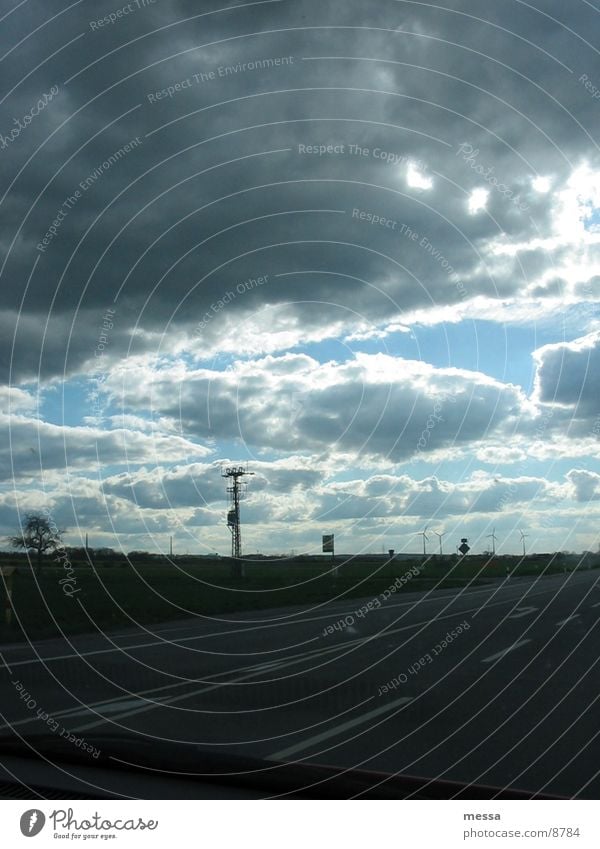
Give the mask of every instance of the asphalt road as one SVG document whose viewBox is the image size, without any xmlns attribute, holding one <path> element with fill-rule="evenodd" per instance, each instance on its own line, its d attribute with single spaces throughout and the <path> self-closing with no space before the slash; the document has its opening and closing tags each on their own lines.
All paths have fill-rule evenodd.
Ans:
<svg viewBox="0 0 600 849">
<path fill-rule="evenodd" d="M 292 608 L 173 623 L 158 627 L 0 647 L 1 734 L 9 730 L 24 735 L 59 727 L 87 740 L 108 731 L 125 732 L 154 739 L 194 742 L 213 751 L 246 755 L 271 760 L 298 760 L 497 785 L 595 799 L 600 794 L 600 668 L 600 573 L 592 571 L 535 579 L 521 578 L 464 590 L 447 590 L 332 603 L 311 609 Z"/>
</svg>

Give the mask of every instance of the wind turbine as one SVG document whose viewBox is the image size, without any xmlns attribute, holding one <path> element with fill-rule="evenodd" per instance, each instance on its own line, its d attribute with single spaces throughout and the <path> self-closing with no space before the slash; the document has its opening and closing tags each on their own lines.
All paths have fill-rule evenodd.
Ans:
<svg viewBox="0 0 600 849">
<path fill-rule="evenodd" d="M 492 530 L 492 534 L 488 535 L 487 534 L 487 538 L 491 538 L 492 540 L 492 556 L 495 556 L 496 551 L 495 548 L 495 543 L 497 539 L 496 535 L 495 534 L 495 526 Z"/>
<path fill-rule="evenodd" d="M 521 541 L 523 545 L 523 556 L 524 558 L 526 556 L 526 552 L 525 539 L 529 536 L 526 534 L 521 530 L 519 531 L 520 535 Z"/>
<path fill-rule="evenodd" d="M 425 528 L 423 532 L 417 532 L 416 536 L 417 535 L 421 535 L 423 538 L 423 555 L 426 556 L 426 542 L 429 539 L 426 533 L 427 529 L 428 526 L 425 526 Z"/>
<path fill-rule="evenodd" d="M 438 537 L 439 541 L 439 553 L 441 557 L 443 555 L 442 544 L 442 539 L 445 534 L 445 532 L 439 533 L 434 531 L 433 533 Z"/>
</svg>

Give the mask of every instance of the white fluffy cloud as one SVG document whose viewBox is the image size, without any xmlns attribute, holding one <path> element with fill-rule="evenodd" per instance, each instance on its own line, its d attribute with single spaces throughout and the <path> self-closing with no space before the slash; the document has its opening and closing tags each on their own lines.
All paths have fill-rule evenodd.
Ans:
<svg viewBox="0 0 600 849">
<path fill-rule="evenodd" d="M 572 409 L 572 413 L 576 418 L 600 415 L 600 332 L 595 332 L 574 341 L 547 345 L 534 352 L 534 358 L 537 366 L 535 396 L 540 401 L 546 403 L 564 405 Z"/>
<path fill-rule="evenodd" d="M 497 476 L 479 471 L 457 483 L 435 475 L 420 478 L 401 473 L 365 475 L 346 480 L 335 479 L 335 469 L 321 467 L 305 457 L 272 462 L 258 462 L 250 466 L 255 471 L 242 504 L 243 531 L 248 545 L 263 551 L 284 551 L 295 545 L 303 550 L 317 550 L 321 532 L 335 531 L 349 551 L 372 546 L 373 537 L 390 540 L 393 547 L 418 551 L 415 534 L 424 525 L 447 534 L 451 551 L 458 537 L 466 532 L 479 548 L 487 546 L 486 537 L 491 523 L 507 538 L 523 525 L 532 530 L 531 542 L 546 549 L 550 539 L 556 548 L 564 547 L 564 538 L 577 529 L 581 518 L 574 510 L 581 502 L 598 503 L 600 475 L 573 468 L 560 481 L 552 482 L 541 476 Z M 192 463 L 172 467 L 143 467 L 128 473 L 109 475 L 103 481 L 80 472 L 66 481 L 56 472 L 47 491 L 32 486 L 0 496 L 0 533 L 11 533 L 17 527 L 18 515 L 47 506 L 57 524 L 68 529 L 66 541 L 77 545 L 89 531 L 93 544 L 168 550 L 168 535 L 174 534 L 178 550 L 227 552 L 230 537 L 225 522 L 227 505 L 225 487 L 218 464 Z"/>
<path fill-rule="evenodd" d="M 5 480 L 32 477 L 43 479 L 46 474 L 53 470 L 61 470 L 65 473 L 90 468 L 101 470 L 107 467 L 152 462 L 158 458 L 161 462 L 176 461 L 194 456 L 202 457 L 212 453 L 209 448 L 175 435 L 149 434 L 122 428 L 110 431 L 99 428 L 58 425 L 20 415 L 7 416 L 0 413 L 0 479 Z"/>
<path fill-rule="evenodd" d="M 587 470 L 577 469 L 573 469 L 566 475 L 573 488 L 573 495 L 576 501 L 581 502 L 587 502 L 600 499 L 600 474 Z"/>
<path fill-rule="evenodd" d="M 404 360 L 381 354 L 373 355 L 359 354 L 349 362 L 322 364 L 307 355 L 290 354 L 279 357 L 270 356 L 247 362 L 239 361 L 226 370 L 188 369 L 180 365 L 153 370 L 147 366 L 115 368 L 106 384 L 106 389 L 129 410 L 143 407 L 180 422 L 183 431 L 203 440 L 216 435 L 224 438 L 241 440 L 252 450 L 268 448 L 285 452 L 301 451 L 351 454 L 396 462 L 438 449 L 475 443 L 533 414 L 522 391 L 515 386 L 504 384 L 480 373 L 456 369 L 438 369 L 419 361 Z"/>
</svg>

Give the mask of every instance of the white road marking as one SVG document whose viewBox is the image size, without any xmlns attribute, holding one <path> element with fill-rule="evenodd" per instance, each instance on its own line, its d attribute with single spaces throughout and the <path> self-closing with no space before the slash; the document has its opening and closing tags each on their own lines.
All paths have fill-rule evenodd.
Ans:
<svg viewBox="0 0 600 849">
<path fill-rule="evenodd" d="M 527 606 L 529 607 L 517 608 L 516 612 L 508 617 L 507 618 L 512 620 L 521 618 L 530 614 L 538 610 L 538 608 L 531 606 Z"/>
<path fill-rule="evenodd" d="M 569 622 L 575 619 L 580 618 L 580 614 L 573 614 L 561 621 L 557 622 L 555 627 L 560 627 Z"/>
<path fill-rule="evenodd" d="M 135 696 L 138 704 L 145 700 L 152 707 L 160 707 L 162 703 L 167 704 L 166 697 L 154 695 L 151 699 L 152 694 L 185 686 L 196 683 L 190 679 L 174 683 L 139 691 L 135 694 L 129 693 L 123 696 L 120 701 L 116 698 L 106 699 L 93 702 L 88 705 L 80 705 L 76 707 L 49 712 L 54 719 L 70 719 L 80 716 L 87 716 L 91 713 L 102 714 L 107 705 L 121 706 L 128 702 L 132 702 L 131 695 Z M 235 669 L 213 674 L 207 677 L 220 678 L 247 671 L 268 671 L 281 664 L 282 660 L 248 667 L 239 667 Z M 22 719 L 0 723 L 0 730 L 28 724 L 40 721 L 39 716 L 35 715 Z M 143 699 L 146 695 L 149 699 Z"/>
<path fill-rule="evenodd" d="M 335 609 L 328 613 L 313 617 L 295 618 L 288 615 L 284 621 L 260 620 L 220 620 L 234 626 L 248 624 L 248 627 L 225 630 L 193 635 L 173 641 L 158 640 L 154 642 L 106 649 L 77 652 L 43 658 L 46 661 L 51 661 L 124 651 L 128 649 L 139 648 L 169 646 L 189 641 L 222 636 L 229 637 L 251 631 L 305 624 L 316 621 L 339 619 L 356 612 L 356 607 L 342 612 Z M 401 602 L 392 603 L 388 600 L 383 601 L 380 610 L 391 610 L 404 607 L 416 607 L 425 604 L 446 602 L 451 596 L 451 589 L 441 589 L 436 596 Z M 152 626 L 147 626 L 147 634 L 159 636 L 162 632 L 181 630 L 190 630 L 194 624 L 175 626 L 164 625 L 149 631 Z M 459 594 L 454 593 L 457 599 L 493 592 L 490 588 L 467 588 Z M 21 651 L 29 649 L 29 643 L 7 643 L 0 646 L 1 651 Z M 136 637 L 132 629 L 128 632 L 106 632 L 110 639 L 124 639 Z M 354 600 L 359 607 L 361 602 L 368 601 L 370 597 L 361 597 Z M 37 658 L 16 662 L 19 664 L 40 662 Z M 90 637 L 90 634 L 71 635 L 73 639 Z M 44 640 L 37 644 L 42 648 Z M 510 603 L 509 599 L 501 603 Z M 30 646 L 36 646 L 35 642 Z"/>
<path fill-rule="evenodd" d="M 590 606 L 593 608 L 595 608 L 600 606 L 600 602 L 598 602 L 592 605 Z"/>
<path fill-rule="evenodd" d="M 34 658 L 13 662 L 10 666 L 15 667 L 51 662 L 59 660 L 83 658 L 96 655 L 117 653 L 124 654 L 129 651 L 151 648 L 159 649 L 180 647 L 180 643 L 194 640 L 203 639 L 201 635 L 167 643 L 157 643 L 157 642 L 90 651 L 79 654 L 65 655 L 50 657 Z M 378 632 L 365 638 L 366 641 L 382 636 L 396 633 L 413 628 L 456 617 L 462 617 L 478 608 L 453 612 L 433 619 L 428 619 L 383 632 Z M 358 638 L 348 643 L 336 644 L 333 648 L 340 650 L 346 648 L 352 643 L 361 642 L 363 638 Z M 281 657 L 270 662 L 277 663 L 288 658 Z M 236 631 L 228 633 L 229 638 L 236 637 Z M 320 641 L 320 636 L 305 642 L 313 642 Z M 206 654 L 205 650 L 199 649 L 197 653 Z M 211 653 L 222 657 L 222 653 L 212 652 Z M 315 652 L 321 652 L 321 649 L 316 649 Z M 263 652 L 263 656 L 267 653 Z"/>
<path fill-rule="evenodd" d="M 335 651 L 346 650 L 351 646 L 366 644 L 374 639 L 395 634 L 437 621 L 464 615 L 481 608 L 477 607 L 451 613 L 422 622 L 409 624 L 396 628 L 376 633 L 367 637 L 303 653 L 274 661 L 269 661 L 251 668 L 243 667 L 218 673 L 213 673 L 206 676 L 214 679 L 232 675 L 247 670 L 251 675 L 279 667 L 294 665 L 310 658 L 322 656 Z M 85 716 L 92 712 L 102 713 L 101 707 L 110 703 L 121 707 L 135 695 L 142 697 L 147 694 L 156 693 L 188 685 L 194 681 L 180 681 L 175 683 L 152 688 L 147 690 L 126 694 L 120 702 L 114 699 L 99 701 L 88 706 L 63 709 L 54 713 L 54 717 L 64 717 Z M 176 647 L 177 643 L 202 639 L 208 636 L 218 636 L 214 633 L 192 636 L 184 640 L 164 644 L 155 642 L 72 654 L 40 659 L 36 658 L 14 662 L 10 665 L 30 665 L 55 660 L 72 659 L 100 654 L 108 654 L 144 648 Z M 122 717 L 167 705 L 171 701 L 178 701 L 206 691 L 202 689 L 183 694 L 172 699 L 161 697 L 159 704 L 148 699 L 148 704 L 142 708 L 124 713 Z M 22 725 L 38 721 L 37 716 L 2 724 L 0 728 Z M 260 630 L 261 625 L 222 633 L 232 637 L 244 631 Z M 295 624 L 303 624 L 309 621 L 333 618 L 331 613 L 303 620 L 296 620 Z M 488 608 L 514 603 L 517 599 L 513 597 L 500 601 L 492 602 Z M 413 601 L 384 606 L 387 610 L 398 607 L 416 606 Z M 530 641 L 525 640 L 500 652 L 501 656 Z M 544 595 L 555 590 L 549 587 L 529 596 L 534 597 Z M 448 596 L 427 599 L 427 601 L 447 602 Z M 470 590 L 470 596 L 491 590 Z M 224 684 L 215 683 L 208 686 L 211 690 Z M 273 627 L 290 623 L 272 623 L 266 627 Z M 107 719 L 93 724 L 100 725 L 111 721 Z M 4 662 L 7 669 L 11 668 L 5 658 L 1 658 Z M 482 662 L 489 662 L 499 655 L 495 655 Z M 10 648 L 18 648 L 11 644 Z M 462 597 L 462 593 L 457 599 Z"/>
<path fill-rule="evenodd" d="M 260 620 L 220 620 L 234 626 L 248 624 L 248 627 L 236 628 L 235 635 L 251 631 L 305 624 L 313 621 L 332 620 L 335 616 L 339 619 L 356 612 L 356 607 L 342 612 L 334 609 L 329 613 L 311 617 L 295 618 L 288 615 L 284 621 Z M 198 634 L 172 641 L 159 641 L 151 643 L 85 652 L 75 653 L 47 658 L 44 660 L 53 660 L 68 659 L 73 657 L 114 652 L 131 648 L 140 648 L 175 644 L 186 641 L 233 635 L 231 629 L 222 631 L 215 631 L 203 634 Z M 438 595 L 401 602 L 392 603 L 388 600 L 383 600 L 380 610 L 391 610 L 404 607 L 416 607 L 425 604 L 446 602 L 451 596 L 452 589 L 442 589 L 437 591 Z M 152 626 L 147 626 L 146 630 L 150 637 L 171 631 L 186 631 L 193 627 L 193 624 L 174 626 L 164 624 L 150 630 Z M 494 595 L 498 588 L 475 588 L 465 588 L 459 595 L 455 593 L 457 599 L 493 592 Z M 127 631 L 106 633 L 110 639 L 126 639 L 135 637 L 134 629 Z M 27 650 L 30 644 L 7 643 L 0 646 L 0 650 Z M 361 602 L 368 601 L 370 597 L 361 597 L 354 600 L 359 607 Z M 90 634 L 72 635 L 72 639 L 90 637 Z M 510 599 L 501 603 L 510 603 Z M 35 659 L 27 662 L 39 662 Z"/>
<path fill-rule="evenodd" d="M 519 641 L 508 647 L 486 658 L 481 661 L 483 663 L 489 663 L 495 660 L 502 658 L 509 653 L 514 650 L 530 642 L 530 639 L 525 639 L 520 641 Z"/>
<path fill-rule="evenodd" d="M 139 698 L 135 698 L 131 699 L 127 699 L 120 701 L 115 701 L 106 703 L 96 709 L 98 713 L 105 714 L 115 713 L 121 710 L 135 707 L 146 706 L 148 702 Z"/>
<path fill-rule="evenodd" d="M 232 682 L 215 683 L 177 696 L 167 697 L 159 703 L 151 702 L 146 703 L 139 707 L 120 713 L 113 718 L 116 721 L 154 709 L 157 707 L 168 706 L 191 697 L 212 691 L 229 683 L 236 683 L 246 680 L 264 672 L 264 669 L 258 668 L 244 675 L 240 675 Z M 102 725 L 106 724 L 107 720 L 102 718 L 82 725 L 68 728 L 71 733 L 90 730 Z"/>
<path fill-rule="evenodd" d="M 197 635 L 166 642 L 155 641 L 122 646 L 78 652 L 47 657 L 10 661 L 11 668 L 15 667 L 66 660 L 73 660 L 101 655 L 114 654 L 126 654 L 126 652 L 148 649 L 160 649 L 177 647 L 186 642 L 191 642 L 217 636 L 226 636 L 230 639 L 246 631 L 259 630 L 266 626 L 258 625 L 248 628 Z M 392 630 L 387 630 L 386 634 L 397 633 L 408 628 L 421 626 L 426 624 L 482 611 L 481 605 L 447 614 Z M 485 607 L 486 610 L 499 606 L 513 603 L 518 599 L 514 597 L 509 599 L 493 602 Z M 381 611 L 409 605 L 416 607 L 414 601 L 395 605 L 382 605 Z M 531 598 L 546 594 L 550 592 L 555 592 L 555 588 L 550 587 L 530 595 Z M 315 620 L 327 619 L 332 620 L 336 614 L 332 613 L 324 616 L 314 617 Z M 447 596 L 443 598 L 431 599 L 443 604 L 449 600 Z M 473 595 L 479 592 L 490 592 L 487 590 L 473 591 L 468 594 Z M 298 620 L 296 624 L 302 624 L 310 620 Z M 313 643 L 320 638 L 316 637 L 308 641 Z M 203 649 L 198 649 L 199 653 L 205 653 Z M 276 623 L 280 625 L 291 623 Z"/>
<path fill-rule="evenodd" d="M 402 697 L 398 699 L 388 703 L 328 730 L 322 732 L 285 749 L 279 751 L 267 757 L 266 760 L 287 760 L 290 756 L 310 747 L 318 744 L 335 736 L 339 736 L 346 731 L 363 724 L 395 708 L 411 701 L 411 697 Z"/>
</svg>

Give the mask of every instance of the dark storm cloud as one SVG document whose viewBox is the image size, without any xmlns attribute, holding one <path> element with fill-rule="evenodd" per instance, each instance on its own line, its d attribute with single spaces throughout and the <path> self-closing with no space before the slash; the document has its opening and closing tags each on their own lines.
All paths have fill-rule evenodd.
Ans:
<svg viewBox="0 0 600 849">
<path fill-rule="evenodd" d="M 0 101 L 0 382 L 32 383 L 1 390 L 3 442 L 0 471 L 19 485 L 0 499 L 0 524 L 13 529 L 20 509 L 37 509 L 49 500 L 59 524 L 148 539 L 184 525 L 198 526 L 202 545 L 229 544 L 220 464 L 206 459 L 226 455 L 257 456 L 243 521 L 283 528 L 273 545 L 318 538 L 320 522 L 351 521 L 359 536 L 393 517 L 492 515 L 537 504 L 556 510 L 558 500 L 597 501 L 597 473 L 573 468 L 561 485 L 526 474 L 449 481 L 431 474 L 415 480 L 411 464 L 464 460 L 470 450 L 484 464 L 515 463 L 523 456 L 585 456 L 597 445 L 598 362 L 595 337 L 538 349 L 534 405 L 520 388 L 472 371 L 438 368 L 387 354 L 383 326 L 475 318 L 503 321 L 511 307 L 530 322 L 579 298 L 589 311 L 572 337 L 591 331 L 597 288 L 593 208 L 597 206 L 597 53 L 589 46 L 598 13 L 586 2 L 532 4 L 459 1 L 447 9 L 410 2 L 259 2 L 226 10 L 211 2 L 67 4 L 28 0 L 6 15 L 0 35 L 3 74 Z M 40 390 L 41 411 L 65 379 L 80 427 L 43 421 L 32 386 Z M 313 356 L 293 352 L 297 345 L 327 340 Z M 335 462 L 350 482 L 330 478 Z M 299 516 L 312 529 L 294 531 Z"/>
<path fill-rule="evenodd" d="M 7 258 L 0 297 L 5 325 L 19 312 L 13 379 L 37 374 L 40 357 L 42 375 L 62 374 L 66 364 L 59 345 L 41 347 L 38 326 L 48 318 L 57 327 L 74 324 L 66 371 L 71 374 L 90 359 L 84 340 L 95 334 L 95 317 L 116 297 L 123 322 L 111 341 L 114 358 L 126 352 L 136 321 L 143 332 L 134 339 L 138 352 L 158 343 L 143 334 L 169 332 L 164 345 L 185 345 L 196 323 L 232 283 L 265 273 L 280 284 L 233 300 L 226 313 L 229 318 L 251 314 L 261 304 L 321 300 L 352 308 L 374 322 L 417 307 L 458 303 L 459 297 L 442 259 L 463 279 L 466 297 L 515 295 L 545 267 L 542 252 L 489 273 L 482 251 L 502 230 L 519 243 L 549 229 L 550 200 L 531 191 L 530 177 L 550 172 L 559 186 L 579 159 L 597 156 L 588 134 L 597 119 L 598 105 L 578 76 L 593 75 L 594 53 L 582 42 L 595 15 L 583 2 L 569 7 L 569 31 L 523 5 L 507 14 L 491 2 L 445 12 L 411 4 L 269 3 L 201 17 L 211 6 L 157 3 L 95 29 L 89 25 L 117 7 L 77 6 L 30 38 L 7 59 L 6 91 L 15 86 L 0 110 L 0 132 L 4 133 L 56 82 L 59 94 L 1 155 L 8 168 L 1 184 L 5 190 L 23 165 L 3 207 L 9 218 L 1 244 Z M 50 16 L 46 4 L 32 3 L 8 17 L 7 44 Z M 406 161 L 421 159 L 434 183 L 430 190 L 406 187 Z M 218 68 L 291 55 L 294 63 L 219 75 Z M 467 196 L 476 187 L 489 189 L 488 213 L 468 215 Z M 530 208 L 525 213 L 477 172 L 478 164 Z M 294 309 L 304 325 L 319 327 L 331 317 L 300 305 Z M 356 208 L 396 222 L 395 230 L 351 218 Z M 343 145 L 345 153 L 300 154 L 298 145 Z M 148 97 L 185 80 L 193 83 L 151 103 Z M 275 277 L 306 269 L 334 273 L 327 275 Z M 420 236 L 415 243 L 397 233 L 404 223 Z M 219 331 L 216 322 L 204 328 L 209 347 Z M 563 6 L 553 1 L 543 11 L 561 18 Z M 81 37 L 34 71 L 36 65 L 82 33 Z M 9 348 L 2 355 L 2 376 L 8 375 Z M 197 83 L 192 75 L 213 72 L 217 77 Z M 53 226 L 55 231 L 43 251 L 36 248 Z M 350 56 L 354 59 L 303 60 L 315 56 Z M 349 152 L 351 144 L 370 149 L 366 156 Z M 399 166 L 374 153 L 403 157 Z M 36 258 L 39 262 L 23 299 L 26 282 Z M 497 24 L 493 27 L 469 17 L 469 13 Z M 280 248 L 268 246 L 291 241 L 304 243 Z M 469 144 L 471 160 L 457 147 Z M 276 89 L 306 89 L 270 95 Z M 136 138 L 141 143 L 119 155 Z M 48 138 L 26 167 L 27 158 Z"/>
</svg>

